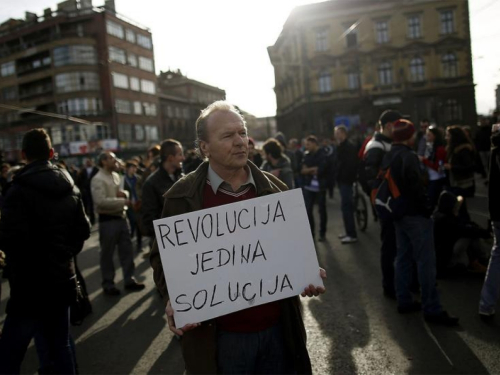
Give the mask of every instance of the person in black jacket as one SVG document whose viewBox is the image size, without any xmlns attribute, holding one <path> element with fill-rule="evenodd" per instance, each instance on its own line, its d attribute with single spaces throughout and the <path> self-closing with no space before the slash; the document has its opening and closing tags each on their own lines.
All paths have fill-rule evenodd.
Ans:
<svg viewBox="0 0 500 375">
<path fill-rule="evenodd" d="M 311 230 L 313 238 L 315 238 L 315 224 L 313 212 L 314 205 L 317 201 L 318 204 L 320 219 L 319 241 L 322 242 L 326 240 L 327 219 L 326 202 L 326 177 L 325 173 L 326 169 L 326 155 L 323 148 L 320 147 L 318 140 L 315 136 L 311 135 L 306 138 L 305 146 L 306 152 L 303 159 L 301 170 L 303 185 L 302 187 Z"/>
<path fill-rule="evenodd" d="M 339 236 L 342 244 L 347 244 L 357 242 L 357 235 L 354 217 L 353 184 L 356 180 L 357 170 L 357 152 L 355 147 L 348 139 L 347 128 L 343 125 L 335 126 L 335 138 L 338 143 L 336 155 L 336 166 L 337 180 L 341 197 L 341 208 L 345 230 L 345 234 Z"/>
<path fill-rule="evenodd" d="M 75 181 L 82 195 L 82 198 L 84 203 L 85 211 L 89 218 L 92 225 L 95 225 L 95 220 L 94 205 L 91 192 L 91 179 L 98 173 L 99 169 L 95 166 L 93 161 L 90 157 L 85 160 L 85 164 L 80 170 Z"/>
<path fill-rule="evenodd" d="M 382 165 L 383 170 L 390 168 L 390 173 L 401 195 L 399 201 L 403 216 L 394 220 L 396 232 L 397 246 L 396 269 L 396 291 L 399 313 L 409 313 L 421 310 L 420 303 L 413 301 L 412 295 L 410 291 L 413 269 L 412 261 L 416 261 L 418 277 L 420 283 L 424 317 L 428 322 L 450 326 L 458 324 L 458 318 L 450 316 L 442 308 L 436 287 L 436 263 L 433 234 L 433 223 L 430 218 L 431 210 L 426 188 L 417 155 L 413 150 L 415 129 L 412 122 L 402 119 L 394 123 L 392 136 L 393 142 L 391 150 L 384 158 Z"/>
<path fill-rule="evenodd" d="M 76 297 L 76 291 L 74 257 L 82 249 L 84 242 L 90 235 L 90 224 L 85 214 L 81 195 L 69 174 L 53 165 L 49 161 L 54 154 L 48 134 L 42 129 L 34 129 L 24 135 L 22 148 L 23 156 L 29 163 L 16 174 L 4 203 L 0 225 L 0 248 L 7 254 L 7 273 L 11 292 L 6 311 L 7 315 L 0 341 L 0 373 L 19 373 L 21 363 L 31 339 L 36 335 L 42 336 L 53 364 L 55 373 L 75 374 L 75 364 L 69 341 L 69 305 Z"/>
<path fill-rule="evenodd" d="M 500 124 L 496 124 L 492 127 L 491 148 L 489 178 L 489 210 L 495 237 L 487 272 L 481 294 L 479 309 L 480 318 L 491 319 L 495 314 L 495 307 L 500 295 Z"/>
<path fill-rule="evenodd" d="M 370 190 L 376 188 L 376 182 L 384 156 L 391 150 L 392 140 L 392 132 L 394 123 L 403 117 L 400 112 L 392 110 L 385 110 L 380 117 L 379 122 L 381 128 L 367 144 L 364 155 L 365 173 Z M 396 299 L 396 295 L 394 283 L 394 263 L 396 256 L 396 235 L 393 221 L 389 219 L 380 219 L 381 231 L 381 263 L 383 292 L 386 297 Z"/>
<path fill-rule="evenodd" d="M 142 195 L 142 222 L 144 233 L 147 236 L 154 238 L 155 234 L 153 225 L 153 221 L 160 218 L 163 207 L 164 200 L 163 196 L 170 188 L 182 175 L 182 163 L 184 159 L 183 149 L 181 143 L 172 139 L 167 139 L 162 142 L 160 148 L 160 167 L 152 174 L 148 178 L 143 186 Z"/>
</svg>

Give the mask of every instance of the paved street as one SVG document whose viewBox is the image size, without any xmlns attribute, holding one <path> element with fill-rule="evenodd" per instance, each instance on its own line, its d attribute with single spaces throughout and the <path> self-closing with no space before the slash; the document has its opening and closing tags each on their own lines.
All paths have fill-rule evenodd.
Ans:
<svg viewBox="0 0 500 375">
<path fill-rule="evenodd" d="M 340 374 L 361 373 L 366 374 L 409 373 L 414 374 L 475 373 L 500 373 L 500 319 L 491 325 L 482 324 L 477 315 L 479 293 L 483 276 L 471 275 L 463 279 L 439 281 L 439 289 L 445 309 L 461 317 L 461 325 L 456 329 L 428 326 L 419 314 L 401 316 L 396 311 L 396 302 L 383 298 L 380 280 L 378 226 L 370 219 L 368 231 L 359 234 L 360 243 L 341 246 L 336 236 L 342 231 L 338 191 L 335 199 L 328 201 L 329 228 L 326 242 L 318 244 L 317 248 L 320 264 L 328 271 L 327 294 L 319 298 L 304 300 L 304 311 L 314 372 L 318 374 Z M 183 367 L 179 343 L 167 329 L 162 303 L 154 288 L 149 262 L 140 255 L 136 257 L 137 273 L 147 286 L 143 292 L 124 293 L 119 297 L 104 296 L 100 287 L 100 273 L 98 265 L 98 237 L 95 229 L 78 260 L 87 282 L 95 312 L 79 327 L 73 327 L 72 332 L 76 342 L 80 374 L 106 374 L 183 373 Z M 481 182 L 478 186 L 478 196 L 469 204 L 475 220 L 482 225 L 486 224 L 487 206 L 484 187 Z M 30 347 L 23 368 L 23 373 L 36 373 L 37 360 L 34 348 Z M 5 304 L 8 288 L 4 280 L 0 320 L 3 324 Z M 123 290 L 121 270 L 117 275 L 120 282 L 117 286 Z"/>
</svg>

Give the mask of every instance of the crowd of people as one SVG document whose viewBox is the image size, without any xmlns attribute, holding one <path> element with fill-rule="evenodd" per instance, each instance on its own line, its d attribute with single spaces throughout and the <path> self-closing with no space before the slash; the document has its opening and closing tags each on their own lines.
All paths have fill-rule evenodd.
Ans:
<svg viewBox="0 0 500 375">
<path fill-rule="evenodd" d="M 17 373 L 29 343 L 34 336 L 40 359 L 40 373 L 75 373 L 77 369 L 74 344 L 69 333 L 69 308 L 78 290 L 76 257 L 95 224 L 99 233 L 101 282 L 104 295 L 116 296 L 123 292 L 116 287 L 113 257 L 116 249 L 123 273 L 124 289 L 129 292 L 141 291 L 146 286 L 135 279 L 134 250 L 150 258 L 156 284 L 166 306 L 169 327 L 176 335 L 183 336 L 183 352 L 187 372 L 257 373 L 310 373 L 311 367 L 305 343 L 305 333 L 297 297 L 258 306 L 198 324 L 176 329 L 154 233 L 153 220 L 296 188 L 302 189 L 312 237 L 319 242 L 329 241 L 327 201 L 338 187 L 343 231 L 335 234 L 343 245 L 355 244 L 358 240 L 353 199 L 357 182 L 371 199 L 374 217 L 380 223 L 382 287 L 384 296 L 397 300 L 397 312 L 404 314 L 422 311 L 427 322 L 451 326 L 458 324 L 458 318 L 448 314 L 442 306 L 436 287 L 436 278 L 460 276 L 468 272 L 486 273 L 479 312 L 485 320 L 494 316 L 500 289 L 499 211 L 500 133 L 497 125 L 483 124 L 474 143 L 466 127 L 454 126 L 443 128 L 422 119 L 419 132 L 413 123 L 394 110 L 382 112 L 373 134 L 358 140 L 347 126 L 339 125 L 332 129 L 332 138 L 321 139 L 311 134 L 302 139 L 288 139 L 280 132 L 260 145 L 248 136 L 243 117 L 234 106 L 222 101 L 214 103 L 203 111 L 196 123 L 196 149 L 187 149 L 179 142 L 171 138 L 149 148 L 145 157 L 139 155 L 123 161 L 110 151 L 104 151 L 95 158 L 87 158 L 80 169 L 69 167 L 61 160 L 51 162 L 54 155 L 49 136 L 43 129 L 31 130 L 23 138 L 23 164 L 1 166 L 0 187 L 0 263 L 10 284 L 10 297 L 7 307 L 7 317 L 0 338 L 0 373 Z M 491 225 L 484 227 L 472 221 L 466 201 L 475 195 L 477 172 L 489 183 Z M 311 286 L 303 291 L 302 296 L 316 296 L 326 291 L 321 287 Z M 388 199 L 382 197 L 384 183 L 390 184 Z M 314 206 L 319 210 L 319 228 L 315 222 Z M 491 138 L 493 147 L 485 148 L 483 142 Z M 495 240 L 492 251 L 487 241 L 493 236 Z M 421 302 L 413 298 L 420 292 Z"/>
</svg>

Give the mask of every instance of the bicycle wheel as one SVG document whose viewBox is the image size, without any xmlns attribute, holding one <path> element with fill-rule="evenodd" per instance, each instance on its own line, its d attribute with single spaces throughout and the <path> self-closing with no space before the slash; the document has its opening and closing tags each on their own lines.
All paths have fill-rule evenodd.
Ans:
<svg viewBox="0 0 500 375">
<path fill-rule="evenodd" d="M 361 194 L 358 194 L 358 196 L 356 200 L 356 212 L 355 210 L 357 224 L 358 224 L 359 231 L 360 230 L 364 232 L 366 230 L 368 222 L 368 214 L 367 205 L 365 197 Z"/>
</svg>

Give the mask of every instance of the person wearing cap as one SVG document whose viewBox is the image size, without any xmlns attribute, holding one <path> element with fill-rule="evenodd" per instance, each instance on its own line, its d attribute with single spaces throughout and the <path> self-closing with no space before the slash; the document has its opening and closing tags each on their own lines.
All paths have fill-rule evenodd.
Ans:
<svg viewBox="0 0 500 375">
<path fill-rule="evenodd" d="M 132 239 L 136 235 L 136 246 L 138 252 L 142 252 L 142 235 L 140 227 L 141 203 L 138 193 L 137 185 L 140 178 L 137 174 L 138 168 L 138 163 L 132 159 L 125 162 L 125 173 L 123 177 L 123 187 L 129 194 L 131 205 L 127 211 L 127 216 L 130 226 L 130 235 Z"/>
<path fill-rule="evenodd" d="M 392 177 L 401 194 L 400 202 L 404 202 L 404 212 L 401 218 L 394 220 L 397 241 L 396 272 L 395 282 L 398 307 L 398 312 L 402 314 L 423 310 L 425 320 L 431 323 L 453 326 L 458 324 L 458 318 L 451 316 L 442 308 L 436 287 L 436 260 L 433 233 L 433 222 L 430 216 L 432 212 L 417 155 L 411 148 L 414 144 L 415 128 L 412 122 L 404 119 L 394 121 L 392 136 L 393 141 L 391 149 L 384 158 L 381 168 L 385 170 L 389 169 Z M 416 261 L 418 277 L 421 288 L 422 304 L 413 300 L 410 288 L 413 271 L 413 261 Z"/>
<path fill-rule="evenodd" d="M 118 160 L 113 152 L 106 151 L 100 154 L 98 158 L 99 171 L 91 181 L 91 190 L 96 212 L 99 216 L 100 263 L 102 278 L 102 285 L 104 293 L 110 295 L 120 295 L 120 290 L 116 288 L 114 281 L 115 273 L 113 258 L 114 249 L 118 246 L 119 257 L 122 268 L 126 290 L 135 291 L 144 289 L 144 284 L 138 283 L 134 278 L 135 268 L 133 258 L 133 252 L 129 229 L 126 217 L 126 210 L 131 204 L 128 192 L 120 190 L 120 178 L 116 171 L 118 167 Z"/>
<path fill-rule="evenodd" d="M 364 152 L 365 172 L 369 187 L 372 189 L 376 187 L 376 182 L 382 161 L 385 155 L 391 150 L 392 140 L 392 132 L 394 123 L 403 117 L 400 112 L 390 109 L 383 112 L 379 119 L 380 131 L 375 133 L 373 137 L 367 145 Z M 380 219 L 381 231 L 381 256 L 382 284 L 384 296 L 395 299 L 396 298 L 394 282 L 394 263 L 396 256 L 396 238 L 393 220 L 384 220 Z"/>
</svg>

